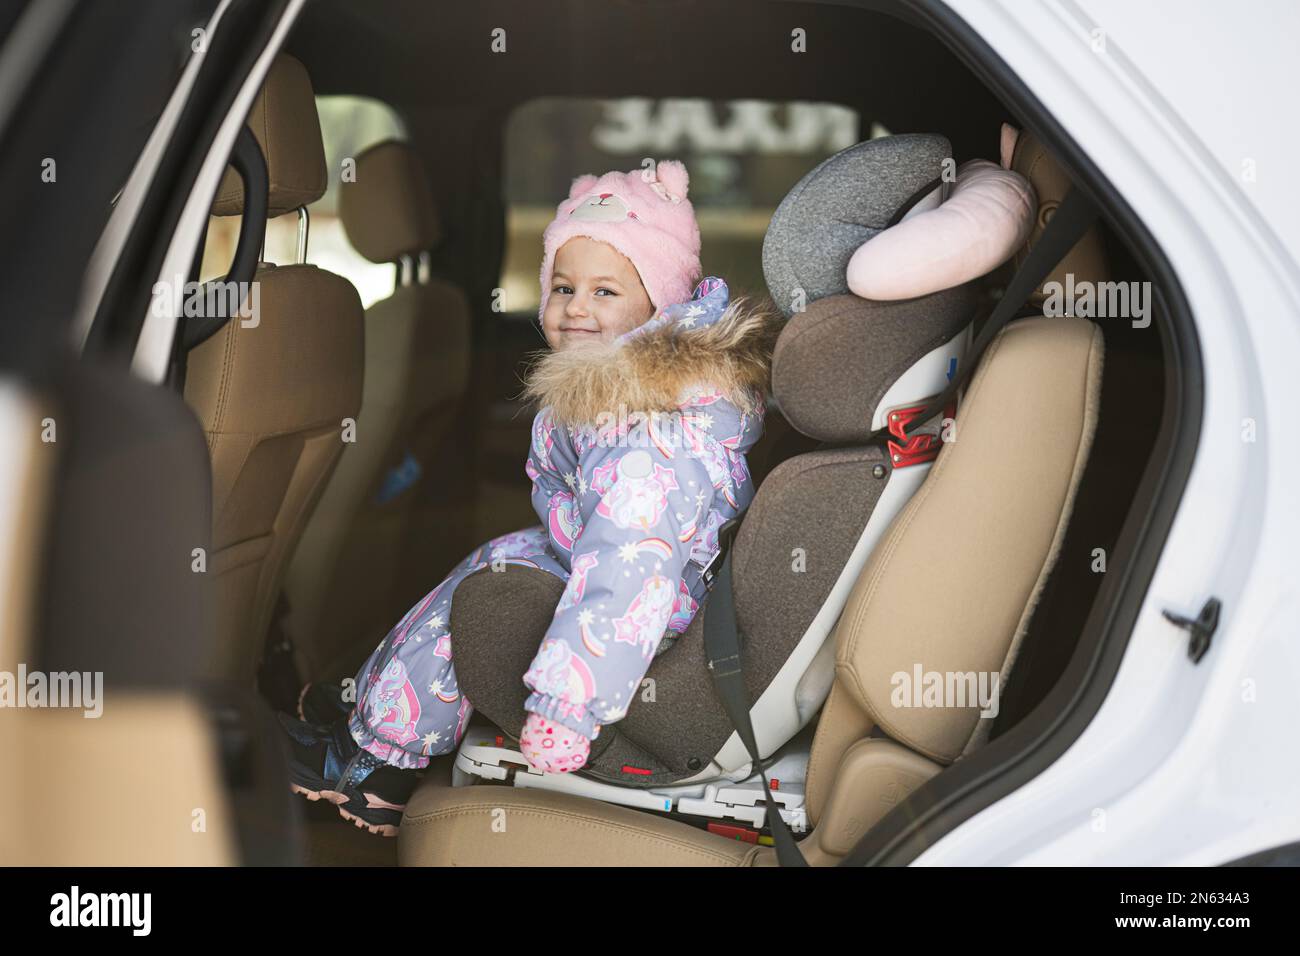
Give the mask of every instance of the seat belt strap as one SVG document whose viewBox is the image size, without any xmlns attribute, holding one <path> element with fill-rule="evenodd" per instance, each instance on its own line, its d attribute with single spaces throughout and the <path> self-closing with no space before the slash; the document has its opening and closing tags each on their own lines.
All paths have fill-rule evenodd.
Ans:
<svg viewBox="0 0 1300 956">
<path fill-rule="evenodd" d="M 745 683 L 732 584 L 732 551 L 728 542 L 712 584 L 704 610 L 704 644 L 710 672 L 719 698 L 730 720 L 741 739 L 763 784 L 767 822 L 771 831 L 779 866 L 808 866 L 772 795 L 769 783 L 758 752 L 750 716 L 750 704 Z"/>
</svg>

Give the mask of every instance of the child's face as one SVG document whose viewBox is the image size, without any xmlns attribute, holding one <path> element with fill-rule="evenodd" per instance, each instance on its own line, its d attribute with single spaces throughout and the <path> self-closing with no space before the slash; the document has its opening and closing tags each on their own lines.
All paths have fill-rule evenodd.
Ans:
<svg viewBox="0 0 1300 956">
<path fill-rule="evenodd" d="M 607 343 L 649 320 L 655 310 L 631 261 L 608 244 L 585 237 L 576 237 L 566 242 L 556 253 L 549 299 L 542 318 L 543 331 L 550 348 L 557 350 L 584 343 Z"/>
</svg>

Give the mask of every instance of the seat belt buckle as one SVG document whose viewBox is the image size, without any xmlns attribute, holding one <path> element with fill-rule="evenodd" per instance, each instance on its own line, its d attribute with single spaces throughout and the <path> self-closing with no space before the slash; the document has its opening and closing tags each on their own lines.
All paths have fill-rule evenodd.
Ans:
<svg viewBox="0 0 1300 956">
<path fill-rule="evenodd" d="M 908 434 L 908 428 L 928 407 L 927 402 L 891 410 L 887 417 L 887 432 L 894 437 L 886 442 L 891 464 L 894 470 L 936 460 L 943 443 L 940 432 L 943 426 L 943 421 L 956 413 L 952 405 L 944 409 L 937 430 Z"/>
<path fill-rule="evenodd" d="M 739 526 L 739 519 L 733 518 L 727 520 L 719 527 L 718 534 L 719 547 L 701 571 L 701 578 L 707 590 L 712 591 L 718 573 L 732 545 Z"/>
</svg>

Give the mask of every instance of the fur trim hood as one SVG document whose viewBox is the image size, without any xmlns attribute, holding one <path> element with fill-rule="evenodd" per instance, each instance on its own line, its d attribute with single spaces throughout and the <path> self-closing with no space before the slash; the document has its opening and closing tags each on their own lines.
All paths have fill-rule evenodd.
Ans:
<svg viewBox="0 0 1300 956">
<path fill-rule="evenodd" d="M 743 299 L 728 302 L 726 283 L 712 277 L 701 282 L 691 301 L 664 308 L 656 318 L 611 342 L 542 353 L 529 370 L 523 397 L 551 409 L 556 423 L 575 427 L 596 422 L 600 414 L 617 414 L 620 404 L 633 412 L 669 412 L 679 408 L 688 389 L 702 387 L 721 391 L 729 401 L 748 414 L 760 406 L 769 387 L 772 353 L 782 322 L 776 312 L 753 306 Z"/>
</svg>

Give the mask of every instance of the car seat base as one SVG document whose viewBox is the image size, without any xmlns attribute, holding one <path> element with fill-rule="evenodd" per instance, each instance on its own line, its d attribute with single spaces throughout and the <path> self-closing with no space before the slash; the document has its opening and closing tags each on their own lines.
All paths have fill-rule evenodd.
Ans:
<svg viewBox="0 0 1300 956">
<path fill-rule="evenodd" d="M 762 781 L 745 766 L 729 778 L 646 789 L 621 787 L 574 773 L 544 773 L 531 767 L 513 742 L 492 725 L 472 724 L 466 733 L 456 755 L 452 778 L 453 787 L 487 783 L 564 792 L 638 809 L 710 820 L 734 820 L 761 831 L 767 823 Z M 805 780 L 812 734 L 802 732 L 777 752 L 765 768 L 783 818 L 795 833 L 806 831 Z"/>
</svg>

